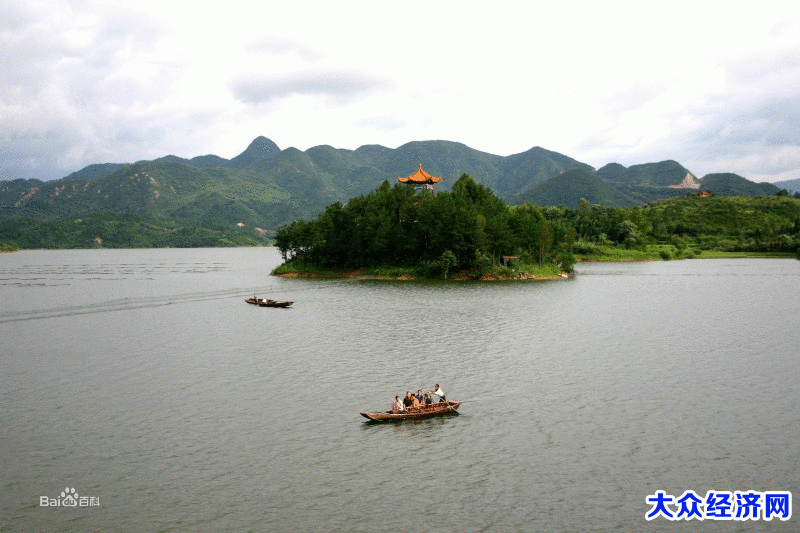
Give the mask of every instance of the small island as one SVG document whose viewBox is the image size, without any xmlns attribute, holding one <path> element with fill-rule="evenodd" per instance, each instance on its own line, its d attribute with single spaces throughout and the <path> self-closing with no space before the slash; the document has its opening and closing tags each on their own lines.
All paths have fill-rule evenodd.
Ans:
<svg viewBox="0 0 800 533">
<path fill-rule="evenodd" d="M 583 200 L 577 209 L 527 204 L 510 206 L 468 175 L 462 175 L 449 192 L 435 192 L 435 184 L 441 180 L 426 173 L 420 166 L 416 173 L 403 178 L 393 187 L 386 181 L 369 195 L 353 197 L 347 204 L 333 203 L 313 221 L 297 220 L 279 229 L 274 240 L 285 261 L 271 274 L 289 277 L 358 277 L 376 279 L 541 280 L 573 277 L 575 261 L 638 261 L 725 257 L 800 257 L 800 201 L 785 194 L 764 197 L 716 196 L 705 191 L 627 208 L 596 206 Z"/>
<path fill-rule="evenodd" d="M 575 260 L 572 251 L 575 230 L 561 220 L 549 220 L 542 209 L 534 205 L 508 206 L 487 187 L 465 174 L 457 180 L 450 191 L 436 192 L 434 186 L 442 179 L 428 175 L 420 165 L 415 174 L 400 178 L 393 188 L 386 180 L 372 193 L 350 199 L 347 204 L 333 203 L 313 221 L 297 220 L 281 228 L 275 236 L 275 242 L 285 262 L 272 272 L 277 276 L 340 277 L 366 277 L 384 279 L 417 279 L 421 278 L 503 280 L 525 280 L 558 279 L 572 276 Z"/>
</svg>

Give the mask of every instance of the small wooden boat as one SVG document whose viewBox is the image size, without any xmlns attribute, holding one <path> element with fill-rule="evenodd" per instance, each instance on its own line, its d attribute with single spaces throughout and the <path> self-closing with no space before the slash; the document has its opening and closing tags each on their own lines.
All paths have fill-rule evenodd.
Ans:
<svg viewBox="0 0 800 533">
<path fill-rule="evenodd" d="M 277 301 L 268 299 L 260 302 L 259 305 L 263 307 L 276 307 L 285 308 L 291 306 L 293 303 L 293 301 Z"/>
<path fill-rule="evenodd" d="M 458 415 L 457 410 L 461 403 L 460 401 L 449 401 L 434 403 L 428 406 L 416 409 L 410 409 L 401 413 L 383 412 L 362 412 L 361 415 L 373 421 L 390 421 L 413 420 L 448 415 Z"/>
<path fill-rule="evenodd" d="M 255 297 L 250 298 L 246 298 L 245 301 L 250 304 L 257 305 L 263 307 L 275 307 L 286 308 L 292 305 L 294 301 L 277 301 L 269 299 L 263 299 Z"/>
</svg>

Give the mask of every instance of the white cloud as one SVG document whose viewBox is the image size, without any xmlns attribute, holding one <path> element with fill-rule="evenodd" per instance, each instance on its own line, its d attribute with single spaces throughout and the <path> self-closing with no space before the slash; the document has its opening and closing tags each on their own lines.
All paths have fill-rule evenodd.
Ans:
<svg viewBox="0 0 800 533">
<path fill-rule="evenodd" d="M 378 77 L 365 73 L 355 71 L 317 70 L 311 71 L 293 72 L 275 75 L 263 76 L 249 74 L 234 82 L 232 88 L 235 96 L 246 103 L 254 103 L 267 102 L 295 94 L 317 95 L 331 98 L 336 101 L 346 101 L 385 85 L 385 82 Z"/>
<path fill-rule="evenodd" d="M 657 7 L 639 2 L 585 2 L 545 5 L 517 2 L 489 6 L 448 2 L 408 2 L 401 4 L 296 2 L 277 5 L 230 2 L 213 10 L 181 1 L 101 3 L 59 1 L 18 3 L 1 0 L 0 59 L 5 69 L 0 81 L 0 166 L 48 178 L 59 177 L 94 162 L 138 160 L 173 153 L 186 157 L 210 153 L 232 158 L 257 135 L 267 135 L 282 147 L 324 144 L 353 149 L 365 143 L 396 146 L 412 140 L 448 139 L 503 156 L 540 145 L 598 166 L 614 161 L 628 165 L 673 158 L 699 174 L 726 170 L 766 181 L 796 177 L 800 166 L 797 104 L 800 94 L 800 5 L 768 2 L 736 9 L 719 2 L 662 4 Z"/>
</svg>

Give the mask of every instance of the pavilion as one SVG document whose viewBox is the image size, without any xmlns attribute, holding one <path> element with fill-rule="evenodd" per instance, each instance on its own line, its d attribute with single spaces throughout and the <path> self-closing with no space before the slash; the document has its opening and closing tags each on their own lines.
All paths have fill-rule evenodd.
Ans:
<svg viewBox="0 0 800 533">
<path fill-rule="evenodd" d="M 418 169 L 415 173 L 405 177 L 397 177 L 398 181 L 415 187 L 415 189 L 423 188 L 426 190 L 434 191 L 434 184 L 441 182 L 442 178 L 433 176 L 424 171 L 420 163 Z"/>
</svg>

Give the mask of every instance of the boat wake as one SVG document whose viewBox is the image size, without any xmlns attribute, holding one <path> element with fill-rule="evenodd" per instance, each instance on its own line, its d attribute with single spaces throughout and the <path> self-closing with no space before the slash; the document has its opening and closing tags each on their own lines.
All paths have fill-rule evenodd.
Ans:
<svg viewBox="0 0 800 533">
<path fill-rule="evenodd" d="M 0 311 L 0 323 L 61 317 L 148 308 L 210 300 L 219 300 L 252 294 L 254 290 L 261 292 L 265 292 L 270 289 L 274 290 L 273 286 L 256 288 L 239 288 L 214 291 L 159 296 L 155 297 L 130 297 L 102 302 L 71 306 L 61 306 L 22 311 Z"/>
</svg>

